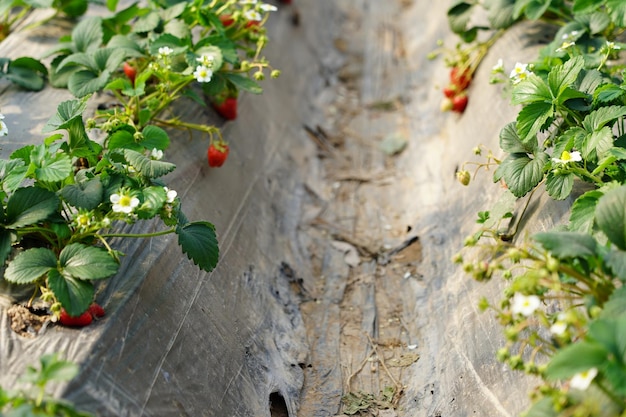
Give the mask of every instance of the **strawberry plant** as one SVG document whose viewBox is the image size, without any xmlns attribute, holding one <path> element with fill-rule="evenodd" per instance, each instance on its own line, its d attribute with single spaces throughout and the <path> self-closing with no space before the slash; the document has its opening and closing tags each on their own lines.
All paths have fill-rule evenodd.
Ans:
<svg viewBox="0 0 626 417">
<path fill-rule="evenodd" d="M 63 309 L 69 317 L 78 317 L 89 309 L 94 300 L 94 282 L 110 277 L 118 271 L 121 253 L 112 248 L 109 242 L 111 238 L 147 238 L 176 233 L 181 250 L 203 270 L 211 271 L 217 263 L 218 251 L 214 225 L 204 221 L 191 222 L 184 216 L 177 193 L 166 186 L 160 178 L 175 169 L 174 165 L 160 159 L 170 143 L 167 133 L 152 124 L 141 129 L 121 121 L 110 128 L 102 144 L 89 139 L 83 118 L 87 98 L 63 102 L 44 128 L 44 133 L 62 131 L 46 138 L 42 144 L 25 146 L 12 153 L 9 159 L 0 160 L 0 195 L 3 199 L 0 214 L 0 256 L 7 265 L 3 279 L 13 283 L 34 286 L 36 294 L 49 303 L 51 311 L 58 316 Z M 135 234 L 115 232 L 119 224 L 131 224 L 159 217 L 164 229 L 151 233 Z"/>
<path fill-rule="evenodd" d="M 172 104 L 182 97 L 189 97 L 201 105 L 212 102 L 223 117 L 229 120 L 236 118 L 236 96 L 241 90 L 257 94 L 263 92 L 257 81 L 265 78 L 264 70 L 271 67 L 261 53 L 268 40 L 263 25 L 271 11 L 276 10 L 275 6 L 258 2 L 215 2 L 207 8 L 202 1 L 169 3 L 154 2 L 148 7 L 142 8 L 135 4 L 108 18 L 93 17 L 84 19 L 75 27 L 71 34 L 49 53 L 53 58 L 49 80 L 55 87 L 66 87 L 78 98 L 100 91 L 110 91 L 116 98 L 122 108 L 100 112 L 91 120 L 96 126 L 108 132 L 112 126 L 119 122 L 135 126 L 137 133 L 150 124 L 174 128 L 198 130 L 221 140 L 221 132 L 214 126 L 186 122 L 173 112 Z M 271 69 L 270 75 L 275 78 L 280 72 Z M 200 37 L 192 36 L 192 31 L 199 31 Z M 199 91 L 203 92 L 207 99 L 200 96 Z"/>
<path fill-rule="evenodd" d="M 496 355 L 514 369 L 541 377 L 545 382 L 532 393 L 533 404 L 525 415 L 530 417 L 585 416 L 621 416 L 626 410 L 624 349 L 620 341 L 626 333 L 623 314 L 626 250 L 624 208 L 626 196 L 626 134 L 624 120 L 626 113 L 624 67 L 619 58 L 626 45 L 618 41 L 626 25 L 626 5 L 616 1 L 540 1 L 517 0 L 509 2 L 492 1 L 482 2 L 458 1 L 449 9 L 448 18 L 452 29 L 466 46 L 456 48 L 460 52 L 473 51 L 486 44 L 477 41 L 479 32 L 489 32 L 493 38 L 520 20 L 540 20 L 556 26 L 554 39 L 542 48 L 537 59 L 529 63 L 516 63 L 507 77 L 504 63 L 501 59 L 492 69 L 492 83 L 504 83 L 512 104 L 521 107 L 517 117 L 501 129 L 499 142 L 503 157 L 496 158 L 490 151 L 486 163 L 475 163 L 479 169 L 496 167 L 492 178 L 507 189 L 493 210 L 479 212 L 480 229 L 464 241 L 472 260 L 459 253 L 454 259 L 477 280 L 484 281 L 500 275 L 507 283 L 503 298 L 494 303 L 482 298 L 480 308 L 493 310 L 504 329 L 506 344 Z M 513 230 L 501 229 L 502 220 L 512 217 L 515 198 L 532 196 L 541 184 L 553 199 L 562 200 L 571 197 L 575 182 L 586 183 L 591 190 L 574 199 L 568 222 L 557 230 L 540 233 L 516 243 Z M 486 13 L 488 25 L 472 26 L 474 13 Z M 463 167 L 456 175 L 463 185 L 470 184 L 471 174 Z M 478 62 L 486 55 L 481 51 L 464 57 L 467 61 Z"/>
<path fill-rule="evenodd" d="M 89 417 L 93 414 L 76 410 L 74 405 L 66 401 L 53 398 L 47 392 L 51 383 L 69 381 L 78 374 L 78 366 L 72 362 L 63 360 L 56 354 L 47 354 L 39 357 L 39 367 L 29 366 L 21 377 L 19 382 L 25 388 L 6 390 L 0 387 L 0 415 L 7 417 L 22 417 L 26 416 L 49 417 Z"/>
</svg>

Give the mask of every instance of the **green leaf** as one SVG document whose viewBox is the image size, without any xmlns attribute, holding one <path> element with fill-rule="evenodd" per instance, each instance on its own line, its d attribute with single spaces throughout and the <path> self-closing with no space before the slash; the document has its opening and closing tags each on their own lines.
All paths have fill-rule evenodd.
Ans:
<svg viewBox="0 0 626 417">
<path fill-rule="evenodd" d="M 136 211 L 139 218 L 145 219 L 149 219 L 153 217 L 162 209 L 167 197 L 164 188 L 160 186 L 152 186 L 143 189 L 142 192 L 143 197 L 141 206 Z"/>
<path fill-rule="evenodd" d="M 584 341 L 567 346 L 556 353 L 549 362 L 546 369 L 545 373 L 547 380 L 557 380 L 569 378 L 578 373 L 583 372 L 595 367 L 601 367 L 608 357 L 608 352 L 603 346 L 597 343 Z"/>
<path fill-rule="evenodd" d="M 139 17 L 133 26 L 133 32 L 138 33 L 144 33 L 149 32 L 154 30 L 158 27 L 161 22 L 158 12 L 152 11 L 146 15 Z"/>
<path fill-rule="evenodd" d="M 136 142 L 133 135 L 129 131 L 124 129 L 120 129 L 111 134 L 109 138 L 108 145 L 109 150 L 118 149 L 132 149 L 138 151 L 142 151 L 143 147 Z"/>
<path fill-rule="evenodd" d="M 528 104 L 538 102 L 542 102 L 551 104 L 554 98 L 549 87 L 544 80 L 535 74 L 530 74 L 526 79 L 519 82 L 513 87 L 512 94 L 512 104 Z"/>
<path fill-rule="evenodd" d="M 622 0 L 605 0 L 605 3 L 610 15 L 613 22 L 619 27 L 626 27 L 626 3 Z"/>
<path fill-rule="evenodd" d="M 583 127 L 589 132 L 596 131 L 613 122 L 626 114 L 626 106 L 603 106 L 587 115 L 583 121 Z"/>
<path fill-rule="evenodd" d="M 99 71 L 98 70 L 98 66 L 92 53 L 80 52 L 69 55 L 62 60 L 61 60 L 56 67 L 57 70 L 61 70 L 68 65 L 75 67 L 85 67 L 95 72 Z"/>
<path fill-rule="evenodd" d="M 600 3 L 596 0 L 575 0 L 571 10 L 576 13 L 589 13 L 597 9 Z"/>
<path fill-rule="evenodd" d="M 541 130 L 548 120 L 552 118 L 554 114 L 554 110 L 551 103 L 541 102 L 537 102 L 526 105 L 519 113 L 517 119 L 517 131 L 524 142 L 529 138 L 535 135 Z"/>
<path fill-rule="evenodd" d="M 98 74 L 88 70 L 82 70 L 74 73 L 70 76 L 68 83 L 68 89 L 78 98 L 84 97 L 92 93 L 103 90 L 103 89 L 107 84 L 111 74 L 109 70 L 105 70 Z"/>
<path fill-rule="evenodd" d="M 155 149 L 161 150 L 165 150 L 169 147 L 170 141 L 169 137 L 166 131 L 154 125 L 147 125 L 142 132 L 143 138 L 141 142 L 140 142 L 142 146 L 149 150 Z"/>
<path fill-rule="evenodd" d="M 60 205 L 60 201 L 56 194 L 50 191 L 36 187 L 24 187 L 16 190 L 14 194 L 10 196 L 7 202 L 7 223 L 6 227 L 13 229 L 36 224 L 45 220 L 51 215 L 56 212 Z"/>
<path fill-rule="evenodd" d="M 597 102 L 602 103 L 607 103 L 611 102 L 616 101 L 623 97 L 626 92 L 622 87 L 613 83 L 609 83 L 601 86 L 596 89 L 594 93 L 594 98 Z"/>
<path fill-rule="evenodd" d="M 99 17 L 86 17 L 79 22 L 72 31 L 72 41 L 75 46 L 75 52 L 89 52 L 98 49 L 102 44 L 103 40 L 102 19 Z"/>
<path fill-rule="evenodd" d="M 611 318 L 626 317 L 626 286 L 622 286 L 614 291 L 612 293 L 609 297 L 609 299 L 604 305 L 600 317 L 605 318 Z"/>
<path fill-rule="evenodd" d="M 599 201 L 596 208 L 596 222 L 599 227 L 605 234 L 612 243 L 622 250 L 626 250 L 626 185 L 621 187 L 607 191 Z"/>
<path fill-rule="evenodd" d="M 487 17 L 493 29 L 505 29 L 511 26 L 515 21 L 513 14 L 514 10 L 515 0 L 490 0 L 485 3 L 485 5 L 488 11 Z"/>
<path fill-rule="evenodd" d="M 593 190 L 585 193 L 576 199 L 572 206 L 569 221 L 569 230 L 574 232 L 587 233 L 591 233 L 593 229 L 596 207 L 599 200 L 603 193 L 603 192 L 597 190 Z"/>
<path fill-rule="evenodd" d="M 70 316 L 78 316 L 87 310 L 94 297 L 94 288 L 92 282 L 79 279 L 72 276 L 68 276 L 61 274 L 57 269 L 52 269 L 48 275 L 48 284 L 58 300 L 66 310 Z"/>
<path fill-rule="evenodd" d="M 537 146 L 537 142 L 536 137 L 532 137 L 530 141 L 524 142 L 521 140 L 517 132 L 515 122 L 510 122 L 500 132 L 500 146 L 503 151 L 509 153 L 532 153 Z"/>
<path fill-rule="evenodd" d="M 472 17 L 473 9 L 474 4 L 464 1 L 457 1 L 455 5 L 454 5 L 448 10 L 447 15 L 450 29 L 455 33 L 459 34 L 467 30 L 467 26 Z"/>
<path fill-rule="evenodd" d="M 548 193 L 553 199 L 558 200 L 563 200 L 569 196 L 573 188 L 574 179 L 575 175 L 571 173 L 561 174 L 554 174 L 552 171 L 547 174 L 546 183 L 546 189 Z"/>
<path fill-rule="evenodd" d="M 0 178 L 2 181 L 2 190 L 7 193 L 11 193 L 20 187 L 27 174 L 28 168 L 22 159 L 12 159 L 10 160 L 0 160 Z"/>
<path fill-rule="evenodd" d="M 158 178 L 172 171 L 177 167 L 173 164 L 168 162 L 153 160 L 145 156 L 141 153 L 128 149 L 124 149 L 124 156 L 128 163 L 134 167 L 139 172 L 143 175 L 149 178 Z"/>
<path fill-rule="evenodd" d="M 68 381 L 74 378 L 79 373 L 79 366 L 71 362 L 58 359 L 58 355 L 56 354 L 45 354 L 40 357 L 40 362 L 41 366 L 40 373 L 42 382 L 55 381 Z"/>
<path fill-rule="evenodd" d="M 553 97 L 559 98 L 566 89 L 576 82 L 579 74 L 582 70 L 584 66 L 584 59 L 580 56 L 576 56 L 565 63 L 565 64 L 553 67 L 548 76 L 548 84 Z"/>
<path fill-rule="evenodd" d="M 26 284 L 33 283 L 53 269 L 57 267 L 57 260 L 55 254 L 50 249 L 44 248 L 31 248 L 19 253 L 8 265 L 5 271 L 4 278 L 10 282 L 20 284 Z"/>
<path fill-rule="evenodd" d="M 549 156 L 545 153 L 541 152 L 532 159 L 527 154 L 511 154 L 503 161 L 501 165 L 503 177 L 510 191 L 518 198 L 523 196 L 529 192 L 540 183 L 543 178 L 543 171 L 544 167 L 549 160 Z"/>
<path fill-rule="evenodd" d="M 624 346 L 624 338 L 619 336 L 620 331 L 626 332 L 626 328 L 624 328 L 625 320 L 613 319 L 598 319 L 590 323 L 587 335 L 591 339 L 600 344 L 617 358 L 621 361 L 623 359 L 626 352 L 626 346 Z"/>
<path fill-rule="evenodd" d="M 606 264 L 611 270 L 616 277 L 622 282 L 626 282 L 626 252 L 613 250 L 608 252 L 609 253 L 604 256 L 604 260 Z"/>
<path fill-rule="evenodd" d="M 42 130 L 43 134 L 62 129 L 67 129 L 70 125 L 71 121 L 78 118 L 82 121 L 82 115 L 87 105 L 87 98 L 80 100 L 75 99 L 62 102 L 58 105 L 56 114 L 50 118 Z"/>
<path fill-rule="evenodd" d="M 224 73 L 224 77 L 238 88 L 242 90 L 247 91 L 254 94 L 262 94 L 262 87 L 254 81 L 247 77 L 243 76 L 239 74 L 226 72 Z"/>
<path fill-rule="evenodd" d="M 585 137 L 580 148 L 583 159 L 595 161 L 602 158 L 612 147 L 613 143 L 613 133 L 609 127 L 606 126 L 601 129 L 593 132 Z"/>
<path fill-rule="evenodd" d="M 7 68 L 6 78 L 16 84 L 26 89 L 34 91 L 40 91 L 45 86 L 45 78 L 48 72 L 46 67 L 39 61 L 30 57 L 22 57 L 11 61 Z"/>
<path fill-rule="evenodd" d="M 217 264 L 219 256 L 219 250 L 214 226 L 210 223 L 206 222 L 192 222 L 176 228 L 176 232 L 178 236 L 178 242 L 183 252 L 197 265 L 202 269 L 208 272 L 212 271 Z"/>
<path fill-rule="evenodd" d="M 584 258 L 596 255 L 597 243 L 595 239 L 590 235 L 582 233 L 568 232 L 544 232 L 533 235 L 533 239 L 540 243 L 546 249 L 552 252 L 553 255 L 559 258 Z"/>
<path fill-rule="evenodd" d="M 525 16 L 530 20 L 539 20 L 546 12 L 550 6 L 551 0 L 532 0 L 527 2 L 527 6 L 524 11 Z"/>
<path fill-rule="evenodd" d="M 603 11 L 598 11 L 591 14 L 589 22 L 590 35 L 596 35 L 601 33 L 605 31 L 610 24 L 611 20 L 607 13 Z"/>
<path fill-rule="evenodd" d="M 11 231 L 4 229 L 0 229 L 0 265 L 4 265 L 9 256 L 11 252 L 13 235 Z"/>
<path fill-rule="evenodd" d="M 116 261 L 105 248 L 85 245 L 78 243 L 74 243 L 66 246 L 61 252 L 59 259 L 62 271 L 65 276 L 69 275 L 82 280 L 94 280 L 107 278 L 118 272 L 119 265 Z"/>
<path fill-rule="evenodd" d="M 99 177 L 96 177 L 86 181 L 68 185 L 61 189 L 60 193 L 64 200 L 73 207 L 86 209 L 87 210 L 93 210 L 101 203 L 104 195 L 104 190 Z"/>
<path fill-rule="evenodd" d="M 65 180 L 72 175 L 73 171 L 72 161 L 68 155 L 63 152 L 58 152 L 52 155 L 48 151 L 45 145 L 41 144 L 31 153 L 31 164 L 35 166 L 35 179 L 45 182 L 57 182 Z M 36 149 L 41 149 L 38 153 Z"/>
<path fill-rule="evenodd" d="M 189 27 L 184 21 L 177 19 L 169 21 L 165 24 L 163 31 L 164 33 L 173 35 L 180 39 L 191 38 L 191 33 Z"/>
</svg>

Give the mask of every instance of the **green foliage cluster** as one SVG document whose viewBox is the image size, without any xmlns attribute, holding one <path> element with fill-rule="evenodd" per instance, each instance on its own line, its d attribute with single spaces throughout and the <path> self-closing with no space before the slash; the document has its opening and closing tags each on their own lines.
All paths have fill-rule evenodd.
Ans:
<svg viewBox="0 0 626 417">
<path fill-rule="evenodd" d="M 500 275 L 507 283 L 503 299 L 495 304 L 483 298 L 479 307 L 493 310 L 504 329 L 506 344 L 496 355 L 511 367 L 543 378 L 544 383 L 531 393 L 534 405 L 525 413 L 527 417 L 586 416 L 622 416 L 626 411 L 626 319 L 624 283 L 626 279 L 626 135 L 624 120 L 626 113 L 626 86 L 620 53 L 626 46 L 619 41 L 626 25 L 626 3 L 621 1 L 509 0 L 457 1 L 448 11 L 450 27 L 468 45 L 484 44 L 483 36 L 496 37 L 516 23 L 525 20 L 542 21 L 555 27 L 555 38 L 541 49 L 535 61 L 519 67 L 519 72 L 502 77 L 504 70 L 494 68 L 492 82 L 505 82 L 513 104 L 520 109 L 517 118 L 500 131 L 500 147 L 505 157 L 496 160 L 490 152 L 486 166 L 497 165 L 493 179 L 506 185 L 507 191 L 494 210 L 480 212 L 477 221 L 482 227 L 464 242 L 473 260 L 464 260 L 461 253 L 454 259 L 479 282 Z M 575 181 L 587 183 L 590 190 L 574 199 L 567 224 L 518 243 L 511 242 L 511 236 L 498 229 L 502 219 L 511 218 L 514 200 L 526 196 L 531 197 L 541 185 L 554 200 L 571 199 Z M 476 24 L 477 12 L 486 16 L 485 24 Z"/>
</svg>

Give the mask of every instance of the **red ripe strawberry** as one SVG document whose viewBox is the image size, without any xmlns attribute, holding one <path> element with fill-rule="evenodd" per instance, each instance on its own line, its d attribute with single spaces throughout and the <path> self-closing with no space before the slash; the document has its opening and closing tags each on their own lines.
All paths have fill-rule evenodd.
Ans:
<svg viewBox="0 0 626 417">
<path fill-rule="evenodd" d="M 286 4 L 292 4 L 292 0 L 280 0 L 281 3 Z"/>
<path fill-rule="evenodd" d="M 100 318 L 104 317 L 105 313 L 105 310 L 98 304 L 94 302 L 89 306 L 88 311 L 93 317 L 94 318 Z"/>
<path fill-rule="evenodd" d="M 451 85 L 443 88 L 443 92 L 445 97 L 452 98 L 457 95 L 458 91 L 457 87 L 455 85 Z"/>
<path fill-rule="evenodd" d="M 452 99 L 452 108 L 451 110 L 456 112 L 459 113 L 463 113 L 467 105 L 468 101 L 468 96 L 465 94 L 460 94 Z"/>
<path fill-rule="evenodd" d="M 229 97 L 220 103 L 213 102 L 214 109 L 223 117 L 228 120 L 235 120 L 237 117 L 237 99 L 234 97 Z"/>
<path fill-rule="evenodd" d="M 227 144 L 223 141 L 219 141 L 215 143 L 211 143 L 208 149 L 207 155 L 208 159 L 208 163 L 210 167 L 221 167 L 224 163 L 227 158 L 229 152 L 229 148 Z"/>
<path fill-rule="evenodd" d="M 259 26 L 260 22 L 255 20 L 251 20 L 246 23 L 246 28 L 255 28 Z"/>
<path fill-rule="evenodd" d="M 134 85 L 137 72 L 137 69 L 131 66 L 128 62 L 124 62 L 123 67 L 123 71 L 130 81 L 132 85 Z"/>
<path fill-rule="evenodd" d="M 59 320 L 62 325 L 70 327 L 83 327 L 87 326 L 92 323 L 93 318 L 91 313 L 88 311 L 86 311 L 80 315 L 75 317 L 69 315 L 65 309 L 62 309 L 61 311 Z"/>
<path fill-rule="evenodd" d="M 457 87 L 458 91 L 462 91 L 466 89 L 469 85 L 471 81 L 471 74 L 469 68 L 465 68 L 461 69 L 458 67 L 453 67 L 450 72 L 450 79 L 451 83 Z"/>
<path fill-rule="evenodd" d="M 231 14 L 223 14 L 225 15 L 220 15 L 219 18 L 224 27 L 226 27 L 226 28 L 230 26 L 235 22 Z"/>
</svg>

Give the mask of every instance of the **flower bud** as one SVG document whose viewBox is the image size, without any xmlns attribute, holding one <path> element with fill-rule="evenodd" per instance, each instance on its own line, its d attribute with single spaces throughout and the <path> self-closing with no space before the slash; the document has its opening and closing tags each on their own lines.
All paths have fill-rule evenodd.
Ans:
<svg viewBox="0 0 626 417">
<path fill-rule="evenodd" d="M 265 76 L 263 72 L 259 70 L 253 74 L 254 79 L 260 81 L 260 80 L 264 80 Z"/>
<path fill-rule="evenodd" d="M 274 69 L 276 70 L 272 70 L 270 74 L 271 78 L 275 79 L 279 77 L 282 71 Z"/>
<path fill-rule="evenodd" d="M 461 170 L 456 173 L 457 180 L 462 184 L 466 186 L 469 185 L 471 178 L 471 174 L 466 170 Z"/>
</svg>

